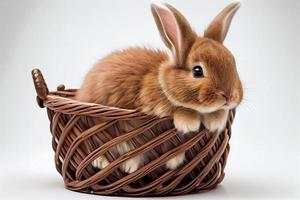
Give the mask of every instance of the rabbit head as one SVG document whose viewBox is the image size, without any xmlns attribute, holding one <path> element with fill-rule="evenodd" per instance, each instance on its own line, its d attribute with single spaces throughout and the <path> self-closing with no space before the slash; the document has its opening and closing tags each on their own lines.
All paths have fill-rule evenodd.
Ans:
<svg viewBox="0 0 300 200">
<path fill-rule="evenodd" d="M 163 41 L 171 53 L 169 60 L 161 64 L 159 71 L 159 80 L 161 88 L 169 100 L 176 106 L 180 106 L 199 111 L 201 113 L 213 112 L 220 109 L 231 109 L 237 106 L 241 102 L 243 95 L 242 85 L 236 67 L 235 59 L 232 54 L 223 44 L 225 38 L 229 28 L 232 18 L 240 6 L 240 3 L 232 3 L 224 9 L 215 17 L 202 36 L 198 36 L 193 30 L 183 15 L 177 10 L 169 4 L 151 4 L 151 10 Z"/>
</svg>

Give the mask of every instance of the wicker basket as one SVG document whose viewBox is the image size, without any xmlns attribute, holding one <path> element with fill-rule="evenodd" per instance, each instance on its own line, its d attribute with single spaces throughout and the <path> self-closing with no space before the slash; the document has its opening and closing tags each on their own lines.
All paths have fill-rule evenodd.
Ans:
<svg viewBox="0 0 300 200">
<path fill-rule="evenodd" d="M 234 109 L 230 111 L 226 128 L 221 134 L 207 134 L 207 130 L 203 128 L 197 133 L 184 140 L 178 135 L 170 117 L 160 118 L 146 115 L 136 110 L 128 110 L 96 104 L 79 102 L 72 99 L 76 92 L 75 89 L 65 89 L 64 85 L 57 86 L 57 91 L 49 92 L 43 77 L 39 69 L 33 69 L 32 74 L 37 94 L 37 102 L 41 108 L 46 107 L 50 124 L 50 130 L 52 134 L 52 146 L 55 153 L 55 163 L 57 171 L 62 175 L 66 188 L 75 191 L 94 194 L 128 196 L 151 196 L 176 195 L 209 190 L 213 188 L 224 179 L 224 169 L 229 151 L 229 146 L 228 142 L 231 134 L 231 126 L 235 113 Z M 151 159 L 147 164 L 131 174 L 125 174 L 118 167 L 126 160 L 144 152 L 148 152 Z M 131 138 L 137 147 L 133 150 L 121 155 L 112 155 L 108 150 L 112 147 Z M 184 151 L 186 155 L 185 164 L 175 170 L 168 170 L 165 166 L 166 161 Z M 118 121 L 136 121 L 142 122 L 139 126 L 126 133 L 119 132 Z M 92 167 L 91 162 L 96 158 L 104 154 L 110 162 L 109 166 L 102 170 L 98 170 Z M 165 142 L 171 144 L 171 149 L 160 148 Z"/>
</svg>

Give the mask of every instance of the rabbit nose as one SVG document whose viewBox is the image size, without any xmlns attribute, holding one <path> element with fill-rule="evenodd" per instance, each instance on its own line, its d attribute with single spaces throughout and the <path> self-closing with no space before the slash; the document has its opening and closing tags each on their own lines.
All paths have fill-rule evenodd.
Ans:
<svg viewBox="0 0 300 200">
<path fill-rule="evenodd" d="M 239 95 L 237 91 L 235 90 L 231 93 L 230 98 L 229 100 L 233 102 L 237 100 Z"/>
</svg>

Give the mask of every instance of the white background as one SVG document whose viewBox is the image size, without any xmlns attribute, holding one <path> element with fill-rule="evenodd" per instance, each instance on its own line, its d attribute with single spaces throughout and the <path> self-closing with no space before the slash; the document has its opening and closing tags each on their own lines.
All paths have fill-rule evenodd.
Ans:
<svg viewBox="0 0 300 200">
<path fill-rule="evenodd" d="M 150 1 L 143 0 L 135 1 L 88 1 L 0 0 L 0 154 L 0 199 L 115 199 L 119 197 L 92 196 L 69 191 L 64 188 L 62 179 L 55 169 L 48 121 L 45 110 L 39 109 L 35 101 L 35 93 L 30 72 L 34 66 L 39 67 L 43 72 L 50 89 L 54 90 L 61 82 L 71 88 L 79 87 L 86 72 L 97 60 L 113 50 L 134 45 L 144 45 L 164 48 L 157 31 L 149 9 Z M 234 19 L 225 43 L 236 57 L 239 72 L 245 88 L 245 99 L 238 110 L 233 129 L 230 152 L 225 179 L 217 189 L 206 193 L 189 195 L 182 197 L 171 197 L 179 199 L 238 199 L 242 198 L 257 199 L 261 198 L 284 199 L 300 198 L 300 151 L 299 147 L 300 139 L 299 121 L 300 105 L 300 64 L 299 60 L 300 10 L 299 0 L 281 1 L 245 0 Z M 231 1 L 211 0 L 168 1 L 184 13 L 197 32 L 201 33 L 215 15 Z"/>
</svg>

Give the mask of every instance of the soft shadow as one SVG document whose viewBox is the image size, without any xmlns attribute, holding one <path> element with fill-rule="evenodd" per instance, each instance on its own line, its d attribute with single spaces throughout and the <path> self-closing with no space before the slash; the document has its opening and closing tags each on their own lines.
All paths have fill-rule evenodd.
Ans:
<svg viewBox="0 0 300 200">
<path fill-rule="evenodd" d="M 275 199 L 297 199 L 297 192 L 296 188 L 292 185 L 282 184 L 282 182 L 274 180 L 272 181 L 267 181 L 255 180 L 258 182 L 253 182 L 253 180 L 249 181 L 250 180 L 236 180 L 238 179 L 224 182 L 216 188 L 210 191 L 204 193 L 192 194 L 186 196 L 186 199 L 194 199 L 198 198 L 213 199 L 241 199 L 239 198 L 248 199 L 262 198 L 266 199 L 270 198 Z"/>
<path fill-rule="evenodd" d="M 24 185 L 22 186 L 29 189 L 29 187 L 32 188 L 43 190 L 64 190 L 64 185 L 63 181 L 61 177 L 53 176 L 40 175 L 38 176 L 33 174 L 31 175 L 26 174 L 28 175 L 19 178 L 18 183 Z"/>
</svg>

